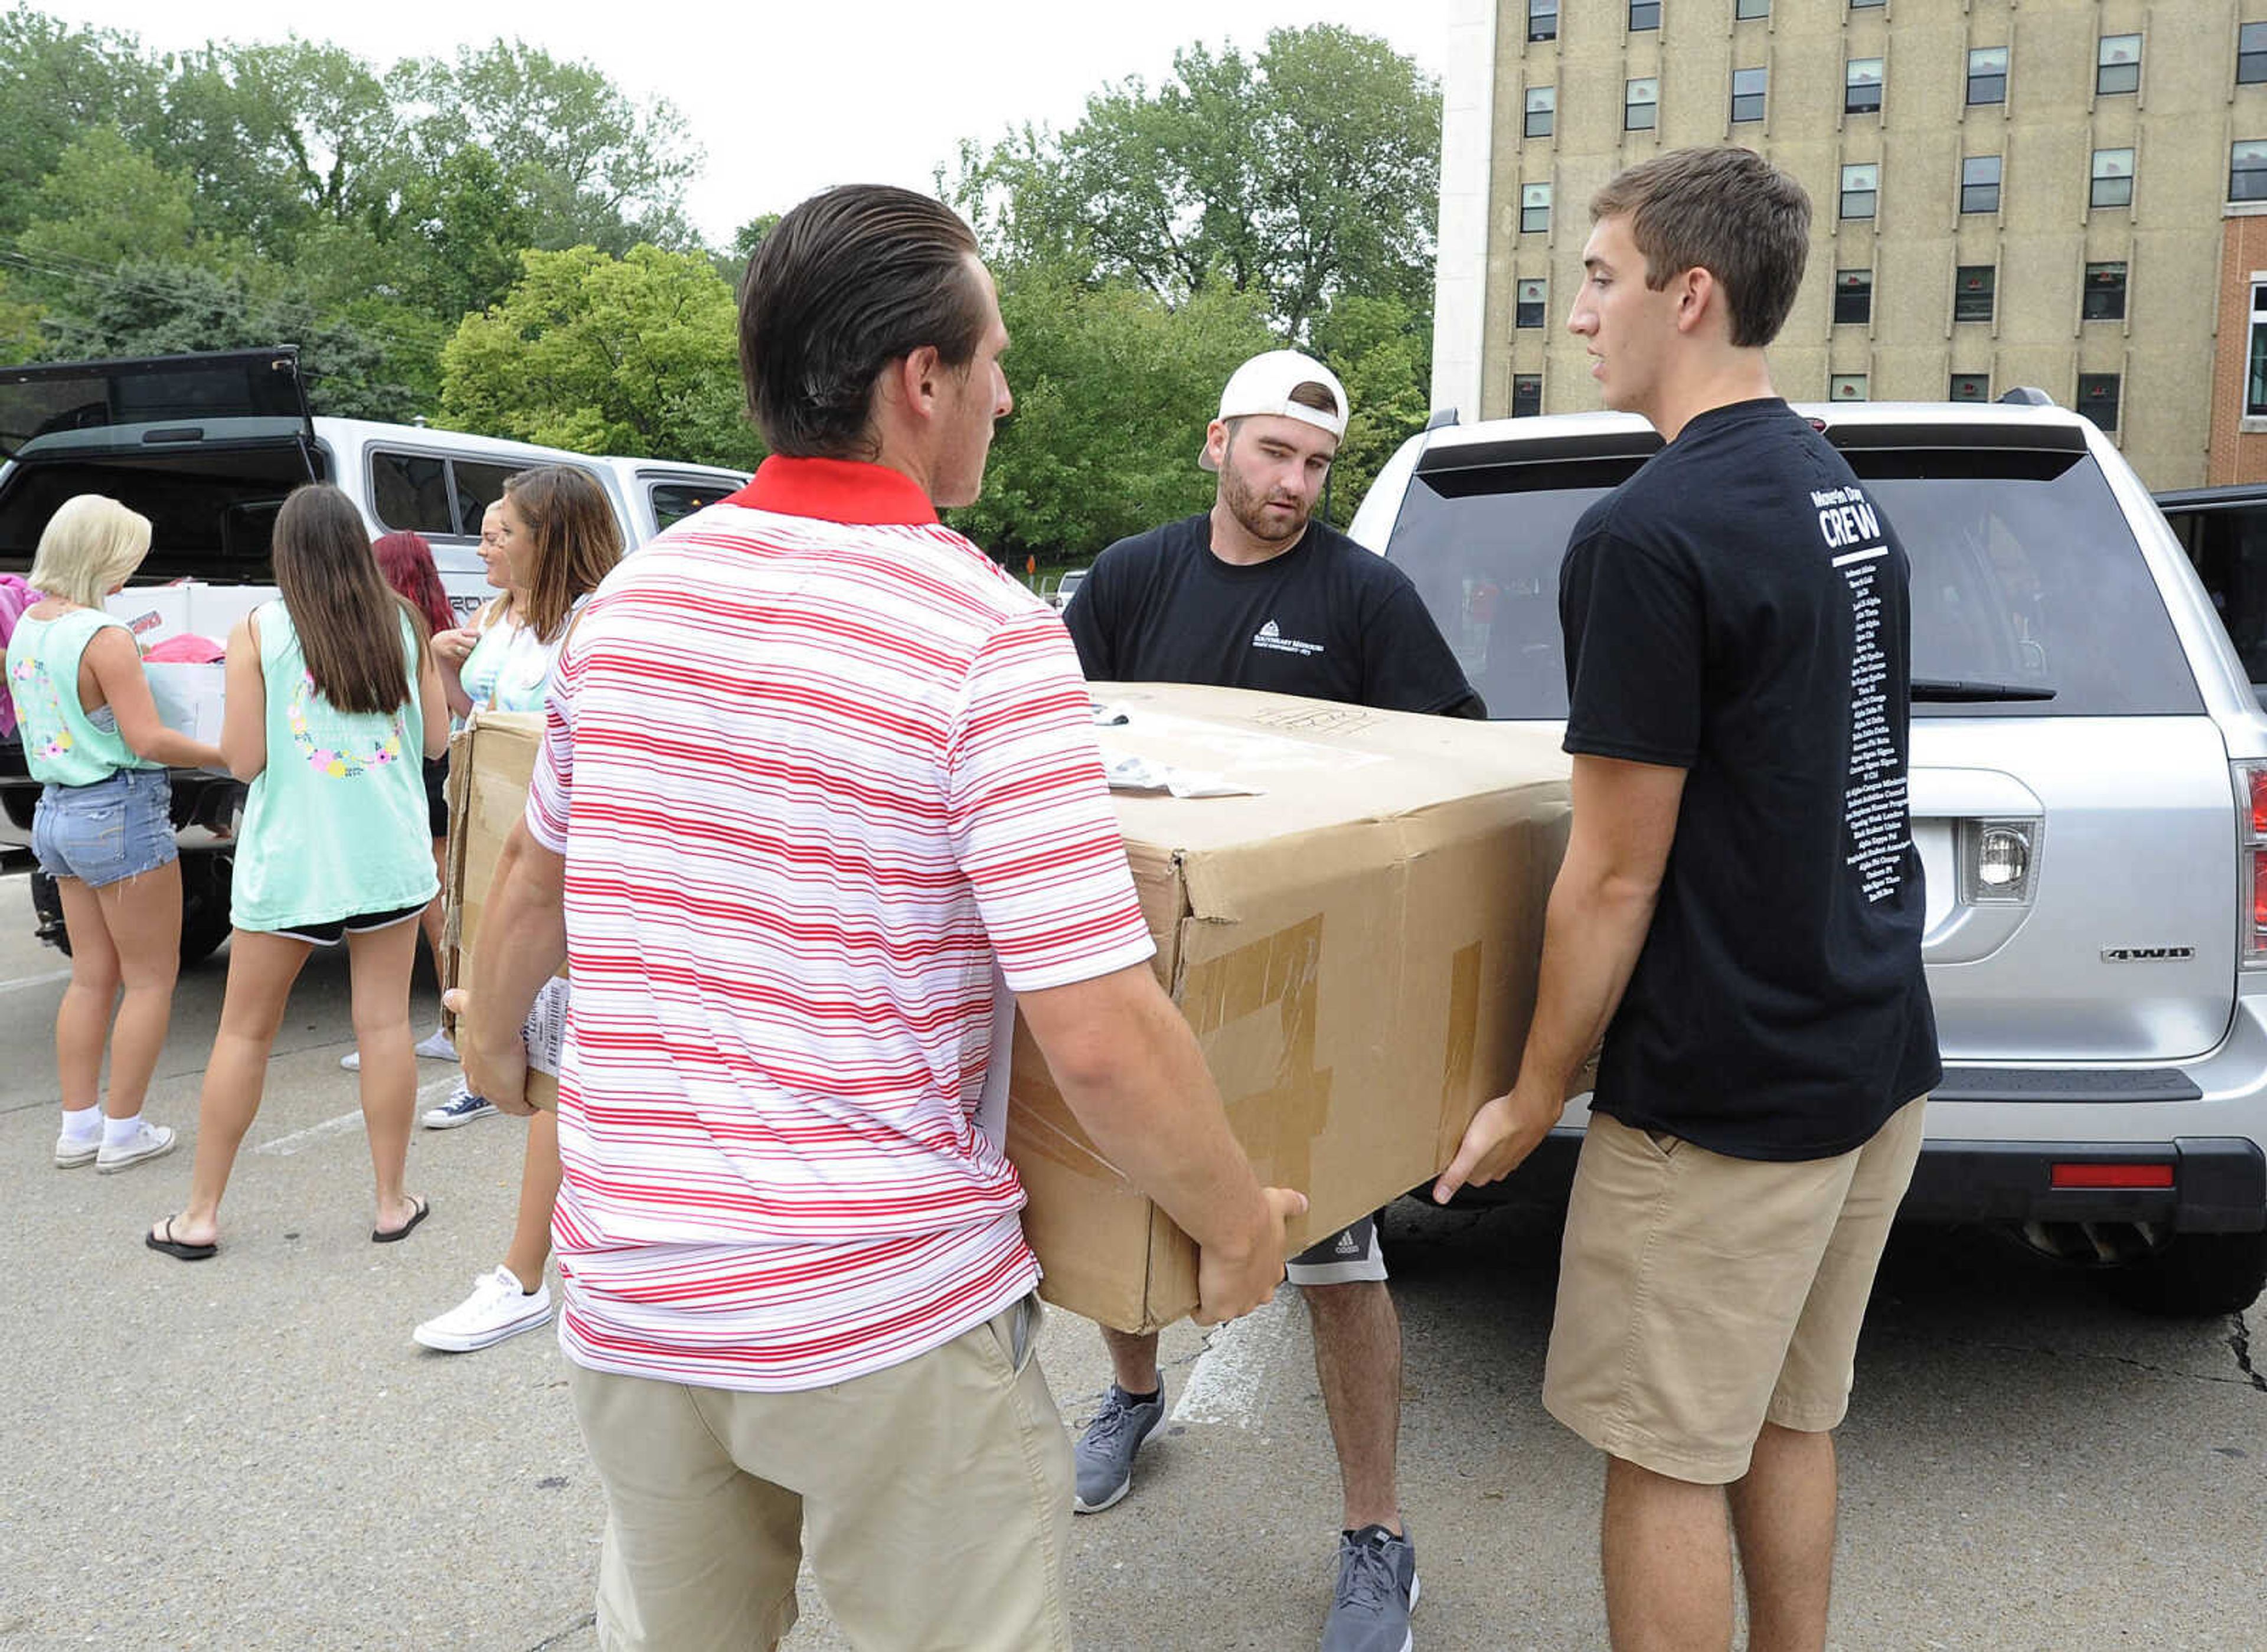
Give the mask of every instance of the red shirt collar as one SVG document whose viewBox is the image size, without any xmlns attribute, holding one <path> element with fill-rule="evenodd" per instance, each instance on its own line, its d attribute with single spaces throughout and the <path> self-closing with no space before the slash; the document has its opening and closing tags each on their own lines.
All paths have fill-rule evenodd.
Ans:
<svg viewBox="0 0 2267 1652">
<path fill-rule="evenodd" d="M 798 458 L 774 455 L 764 459 L 751 483 L 723 503 L 757 510 L 847 524 L 905 525 L 935 524 L 939 520 L 933 505 L 915 482 L 899 472 L 877 464 L 823 458 Z"/>
</svg>

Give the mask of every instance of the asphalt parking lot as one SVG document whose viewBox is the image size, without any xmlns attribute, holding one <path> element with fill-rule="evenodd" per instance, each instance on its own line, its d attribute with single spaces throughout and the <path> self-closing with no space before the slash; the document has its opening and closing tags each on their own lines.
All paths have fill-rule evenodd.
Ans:
<svg viewBox="0 0 2267 1652">
<path fill-rule="evenodd" d="M 319 955 L 300 983 L 223 1217 L 223 1255 L 188 1267 L 143 1249 L 140 1231 L 183 1197 L 189 1151 L 112 1177 L 55 1170 L 51 1022 L 67 960 L 34 943 L 22 877 L 0 875 L 0 1187 L 8 1212 L 0 1315 L 15 1345 L 0 1493 L 0 1648 L 587 1649 L 601 1501 L 569 1414 L 556 1345 L 538 1333 L 470 1356 L 430 1354 L 408 1335 L 500 1258 L 517 1184 L 520 1127 L 501 1118 L 415 1139 L 409 1183 L 435 1215 L 407 1244 L 371 1247 L 368 1161 L 355 1109 L 343 956 Z M 2267 1344 L 2249 1348 L 2263 1314 L 2183 1324 L 2144 1320 L 1989 1232 L 1906 1231 L 1892 1245 L 1860 1358 L 1859 1395 L 1843 1439 L 1843 1524 L 1833 1643 L 1849 1648 L 2219 1648 L 2267 1646 Z M 1519 1209 L 1435 1212 L 1405 1202 L 1389 1214 L 1388 1245 L 1407 1342 L 1402 1492 L 1425 1585 L 1414 1626 L 1420 1648 L 1587 1648 L 1604 1642 L 1593 1552 L 1601 1471 L 1591 1451 L 1548 1419 L 1537 1399 L 1552 1289 L 1553 1222 Z M 1232 1328 L 1168 1333 L 1172 1428 L 1145 1451 L 1129 1500 L 1075 1526 L 1075 1625 L 1089 1648 L 1311 1648 L 1330 1593 L 1337 1493 L 1301 1308 L 1288 1296 Z M 225 955 L 185 974 L 150 1114 L 190 1132 Z M 1041 1354 L 1066 1415 L 1082 1423 L 1108 1380 L 1097 1339 L 1060 1314 L 1048 1321 Z M 844 1647 L 809 1590 L 794 1652 Z M 455 1069 L 425 1061 L 420 1076 L 437 1097 Z"/>
</svg>

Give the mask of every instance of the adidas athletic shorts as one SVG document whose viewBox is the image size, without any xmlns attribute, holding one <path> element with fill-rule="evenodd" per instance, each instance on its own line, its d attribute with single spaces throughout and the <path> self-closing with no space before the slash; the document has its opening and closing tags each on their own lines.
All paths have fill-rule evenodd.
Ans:
<svg viewBox="0 0 2267 1652">
<path fill-rule="evenodd" d="M 1361 1281 L 1383 1281 L 1388 1276 L 1382 1251 L 1376 1215 L 1364 1217 L 1288 1260 L 1286 1271 L 1290 1282 L 1302 1287 Z"/>
</svg>

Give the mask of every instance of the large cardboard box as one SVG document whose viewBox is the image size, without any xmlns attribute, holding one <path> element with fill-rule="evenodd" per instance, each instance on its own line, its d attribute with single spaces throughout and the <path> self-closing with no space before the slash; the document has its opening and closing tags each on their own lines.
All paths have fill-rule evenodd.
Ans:
<svg viewBox="0 0 2267 1652">
<path fill-rule="evenodd" d="M 451 737 L 448 792 L 451 826 L 445 891 L 443 975 L 444 987 L 478 991 L 471 965 L 473 943 L 503 843 L 514 824 L 522 818 L 545 723 L 541 714 L 480 711 Z M 549 1072 L 537 1068 L 536 1024 L 546 1008 L 539 1002 L 537 1016 L 531 1016 L 531 1061 L 525 1098 L 539 1107 L 556 1107 L 555 1055 Z M 559 1006 L 554 1000 L 544 1028 L 557 1029 Z"/>
<path fill-rule="evenodd" d="M 281 593 L 275 585 L 233 585 L 185 579 L 164 585 L 129 587 L 106 598 L 106 610 L 125 621 L 143 649 L 180 635 L 199 635 L 224 644 L 236 620 Z"/>
<path fill-rule="evenodd" d="M 144 673 L 159 719 L 165 726 L 209 744 L 218 744 L 222 731 L 226 666 L 221 664 L 144 663 Z"/>
<path fill-rule="evenodd" d="M 1119 779 L 1170 788 L 1115 797 L 1137 890 L 1157 951 L 1156 971 L 1196 1032 L 1236 1131 L 1264 1181 L 1305 1191 L 1311 1208 L 1294 1234 L 1303 1245 L 1427 1181 L 1447 1164 L 1473 1111 L 1512 1083 L 1533 1001 L 1544 907 L 1567 837 L 1569 765 L 1552 732 L 1199 686 L 1097 685 L 1094 694 L 1114 720 L 1096 731 Z M 1045 1270 L 1044 1296 L 1067 1310 L 1132 1331 L 1184 1318 L 1197 1305 L 1195 1245 L 1100 1156 L 1053 1084 L 1042 1056 L 1018 1020 L 1008 1090 L 1006 1142 L 1030 1196 L 1023 1226 Z M 540 734 L 539 716 L 482 714 L 451 740 L 448 979 L 473 990 L 471 951 L 503 838 L 521 814 Z M 528 1099 L 555 1105 L 556 1080 L 532 1072 Z"/>
<path fill-rule="evenodd" d="M 1448 1164 L 1473 1112 L 1511 1083 L 1532 1009 L 1544 907 L 1567 839 L 1569 763 L 1552 732 L 1193 686 L 1095 686 L 1094 698 L 1125 721 L 1097 730 L 1112 770 L 1178 782 L 1184 792 L 1250 786 L 1257 796 L 1119 795 L 1118 810 L 1162 980 L 1196 1032 L 1235 1129 L 1264 1182 L 1305 1191 L 1311 1207 L 1292 1236 L 1302 1247 L 1427 1182 Z M 1094 1149 L 1019 1022 L 1009 1100 L 1008 1145 L 1030 1194 L 1024 1228 L 1046 1271 L 1041 1294 L 1060 1306 L 1124 1330 L 1154 1330 L 1197 1306 L 1195 1245 Z"/>
</svg>

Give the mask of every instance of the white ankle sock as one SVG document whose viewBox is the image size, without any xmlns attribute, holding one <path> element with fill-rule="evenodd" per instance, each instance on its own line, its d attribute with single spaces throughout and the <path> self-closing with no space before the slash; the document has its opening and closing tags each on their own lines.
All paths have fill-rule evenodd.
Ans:
<svg viewBox="0 0 2267 1652">
<path fill-rule="evenodd" d="M 62 1134 L 67 1139 L 80 1142 L 92 1142 L 101 1134 L 102 1117 L 99 1105 L 82 1109 L 63 1111 L 62 1114 Z"/>
<path fill-rule="evenodd" d="M 142 1114 L 138 1113 L 124 1120 L 105 1117 L 102 1131 L 103 1146 L 116 1147 L 130 1142 L 138 1135 L 142 1126 Z"/>
</svg>

